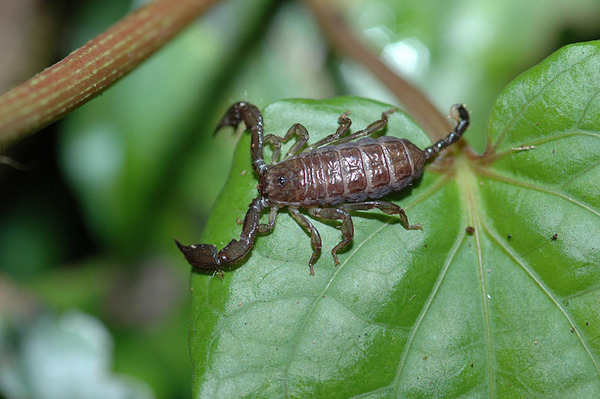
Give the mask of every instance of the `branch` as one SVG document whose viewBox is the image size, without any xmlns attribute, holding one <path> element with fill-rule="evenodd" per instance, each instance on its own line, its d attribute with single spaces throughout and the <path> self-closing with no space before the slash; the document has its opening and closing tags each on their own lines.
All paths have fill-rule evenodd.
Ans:
<svg viewBox="0 0 600 399">
<path fill-rule="evenodd" d="M 136 10 L 101 34 L 57 63 L 38 74 L 23 84 L 14 88 L 0 96 L 0 145 L 7 145 L 28 135 L 55 121 L 95 97 L 136 67 L 218 0 L 157 0 Z"/>
<path fill-rule="evenodd" d="M 425 96 L 422 92 L 400 77 L 376 57 L 372 53 L 350 30 L 343 21 L 340 15 L 327 5 L 328 1 L 320 0 L 302 0 L 315 16 L 332 48 L 336 49 L 342 54 L 362 64 L 383 82 L 394 94 L 405 107 L 408 112 L 429 135 L 433 142 L 446 136 L 451 129 L 448 121 Z"/>
</svg>

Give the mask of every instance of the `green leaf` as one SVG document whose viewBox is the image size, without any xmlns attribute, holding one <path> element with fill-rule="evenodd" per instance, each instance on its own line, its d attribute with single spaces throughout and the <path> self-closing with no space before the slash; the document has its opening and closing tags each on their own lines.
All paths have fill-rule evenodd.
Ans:
<svg viewBox="0 0 600 399">
<path fill-rule="evenodd" d="M 347 397 L 360 395 L 371 397 L 598 397 L 600 393 L 600 200 L 598 188 L 600 181 L 600 42 L 566 47 L 515 80 L 499 97 L 490 117 L 487 151 L 481 157 L 466 151 L 452 153 L 430 165 L 413 188 L 387 198 L 404 207 L 411 223 L 422 224 L 423 231 L 406 231 L 396 218 L 373 211 L 354 214 L 355 236 L 351 247 L 340 255 L 340 266 L 334 266 L 329 250 L 342 238 L 334 223 L 313 222 L 323 237 L 323 252 L 315 267 L 315 277 L 309 276 L 307 263 L 312 251 L 308 236 L 285 211 L 280 211 L 273 233 L 259 237 L 247 261 L 221 279 L 197 273 L 192 274 L 193 306 L 190 333 L 191 354 L 194 365 L 194 390 L 196 397 Z M 307 126 L 313 142 L 335 130 L 339 114 L 349 109 L 355 130 L 375 120 L 390 106 L 358 98 L 340 98 L 326 101 L 288 100 L 269 105 L 264 111 L 266 132 L 281 135 L 296 121 Z M 241 232 L 235 218 L 242 218 L 250 201 L 257 195 L 250 162 L 248 134 L 243 135 L 237 148 L 230 178 L 212 213 L 201 241 L 222 247 Z M 430 143 L 423 132 L 403 113 L 392 114 L 386 134 L 407 137 L 421 148 Z"/>
</svg>

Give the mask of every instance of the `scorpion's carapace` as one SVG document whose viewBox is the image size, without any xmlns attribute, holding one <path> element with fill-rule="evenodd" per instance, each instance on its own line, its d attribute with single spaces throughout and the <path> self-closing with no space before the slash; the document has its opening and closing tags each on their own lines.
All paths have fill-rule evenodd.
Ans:
<svg viewBox="0 0 600 399">
<path fill-rule="evenodd" d="M 338 128 L 336 132 L 313 144 L 306 146 L 309 138 L 308 130 L 300 124 L 294 124 L 283 138 L 270 134 L 263 137 L 264 131 L 262 114 L 256 106 L 246 102 L 238 102 L 231 106 L 219 124 L 217 130 L 225 126 L 237 127 L 242 120 L 252 135 L 251 152 L 254 170 L 259 179 L 258 189 L 259 195 L 251 204 L 244 220 L 240 239 L 232 241 L 220 251 L 212 244 L 181 245 L 176 239 L 178 247 L 192 266 L 203 271 L 221 271 L 223 267 L 234 263 L 245 257 L 253 247 L 257 234 L 271 231 L 274 227 L 277 211 L 286 206 L 295 220 L 309 232 L 314 250 L 309 262 L 310 274 L 314 274 L 313 266 L 321 252 L 321 239 L 319 233 L 310 221 L 297 209 L 304 208 L 310 216 L 321 219 L 340 220 L 343 239 L 332 250 L 334 261 L 338 264 L 337 252 L 350 243 L 354 233 L 350 212 L 354 210 L 365 210 L 376 208 L 387 214 L 398 214 L 405 229 L 421 229 L 420 225 L 410 225 L 404 210 L 397 205 L 380 199 L 389 193 L 402 190 L 423 174 L 425 162 L 458 140 L 469 126 L 469 113 L 463 105 L 457 103 L 451 107 L 450 114 L 457 124 L 454 130 L 445 138 L 422 150 L 406 139 L 385 136 L 375 139 L 367 136 L 386 127 L 389 114 L 395 112 L 396 108 L 383 112 L 380 119 L 360 131 L 349 133 L 351 122 L 347 112 L 338 117 Z M 273 148 L 272 163 L 268 166 L 263 159 L 263 145 L 266 140 Z M 279 162 L 281 145 L 293 137 L 297 138 L 283 160 Z M 258 221 L 264 208 L 270 208 L 268 223 L 262 224 Z"/>
</svg>

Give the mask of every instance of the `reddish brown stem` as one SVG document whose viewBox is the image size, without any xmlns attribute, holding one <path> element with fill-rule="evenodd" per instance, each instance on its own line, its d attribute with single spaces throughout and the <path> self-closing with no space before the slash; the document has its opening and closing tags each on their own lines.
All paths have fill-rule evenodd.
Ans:
<svg viewBox="0 0 600 399">
<path fill-rule="evenodd" d="M 444 138 L 451 129 L 449 122 L 445 116 L 440 113 L 421 91 L 399 76 L 376 57 L 348 28 L 339 14 L 328 5 L 328 1 L 320 0 L 303 0 L 315 16 L 332 47 L 344 55 L 362 64 L 383 82 L 394 94 L 404 106 L 408 112 L 420 125 L 434 141 Z"/>
<path fill-rule="evenodd" d="M 157 0 L 136 10 L 101 34 L 54 65 L 48 68 L 21 85 L 12 89 L 0 97 L 0 145 L 6 145 L 42 128 L 92 99 L 137 66 L 165 44 L 176 34 L 218 0 Z"/>
</svg>

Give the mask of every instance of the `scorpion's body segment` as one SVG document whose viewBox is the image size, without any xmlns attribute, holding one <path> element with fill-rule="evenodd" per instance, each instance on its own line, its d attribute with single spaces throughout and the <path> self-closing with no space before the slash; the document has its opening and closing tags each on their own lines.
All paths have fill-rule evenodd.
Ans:
<svg viewBox="0 0 600 399">
<path fill-rule="evenodd" d="M 376 139 L 368 137 L 362 138 L 355 142 L 326 146 L 290 158 L 280 163 L 270 166 L 261 182 L 263 197 L 279 205 L 307 208 L 316 206 L 325 207 L 335 206 L 347 202 L 354 203 L 372 199 L 378 199 L 392 192 L 401 190 L 421 176 L 426 158 L 424 153 L 408 140 L 387 136 Z M 282 176 L 291 187 L 287 190 L 281 190 L 279 182 Z"/>
<path fill-rule="evenodd" d="M 242 120 L 251 134 L 251 152 L 254 170 L 259 178 L 258 190 L 260 194 L 251 204 L 244 220 L 240 239 L 232 241 L 220 251 L 212 244 L 181 245 L 176 239 L 177 245 L 191 265 L 204 271 L 221 271 L 224 266 L 234 263 L 245 257 L 254 245 L 257 233 L 272 231 L 278 210 L 287 206 L 292 217 L 309 232 L 314 250 L 309 262 L 310 274 L 314 274 L 313 265 L 320 255 L 321 241 L 319 233 L 312 224 L 297 208 L 304 208 L 313 217 L 332 220 L 340 220 L 343 239 L 332 250 L 334 261 L 338 263 L 337 252 L 349 244 L 353 237 L 353 226 L 349 211 L 377 208 L 388 214 L 397 214 L 405 229 L 421 229 L 420 225 L 410 225 L 404 211 L 397 205 L 379 199 L 391 192 L 403 190 L 423 174 L 425 162 L 459 139 L 469 125 L 469 114 L 463 105 L 457 104 L 451 107 L 451 115 L 457 122 L 456 128 L 445 138 L 422 150 L 406 139 L 385 136 L 375 139 L 367 136 L 384 128 L 393 109 L 384 112 L 379 120 L 372 123 L 363 130 L 348 134 L 351 123 L 346 112 L 338 118 L 339 127 L 335 133 L 307 147 L 306 151 L 300 152 L 308 141 L 308 132 L 301 124 L 294 124 L 282 139 L 273 135 L 263 136 L 263 119 L 259 109 L 255 106 L 246 102 L 239 102 L 231 106 L 219 124 L 217 130 L 224 126 L 236 127 Z M 279 160 L 281 142 L 286 142 L 295 136 L 297 140 L 281 163 Z M 272 164 L 267 166 L 263 157 L 264 140 L 273 147 Z M 260 224 L 259 220 L 262 210 L 271 207 L 268 224 Z"/>
</svg>

